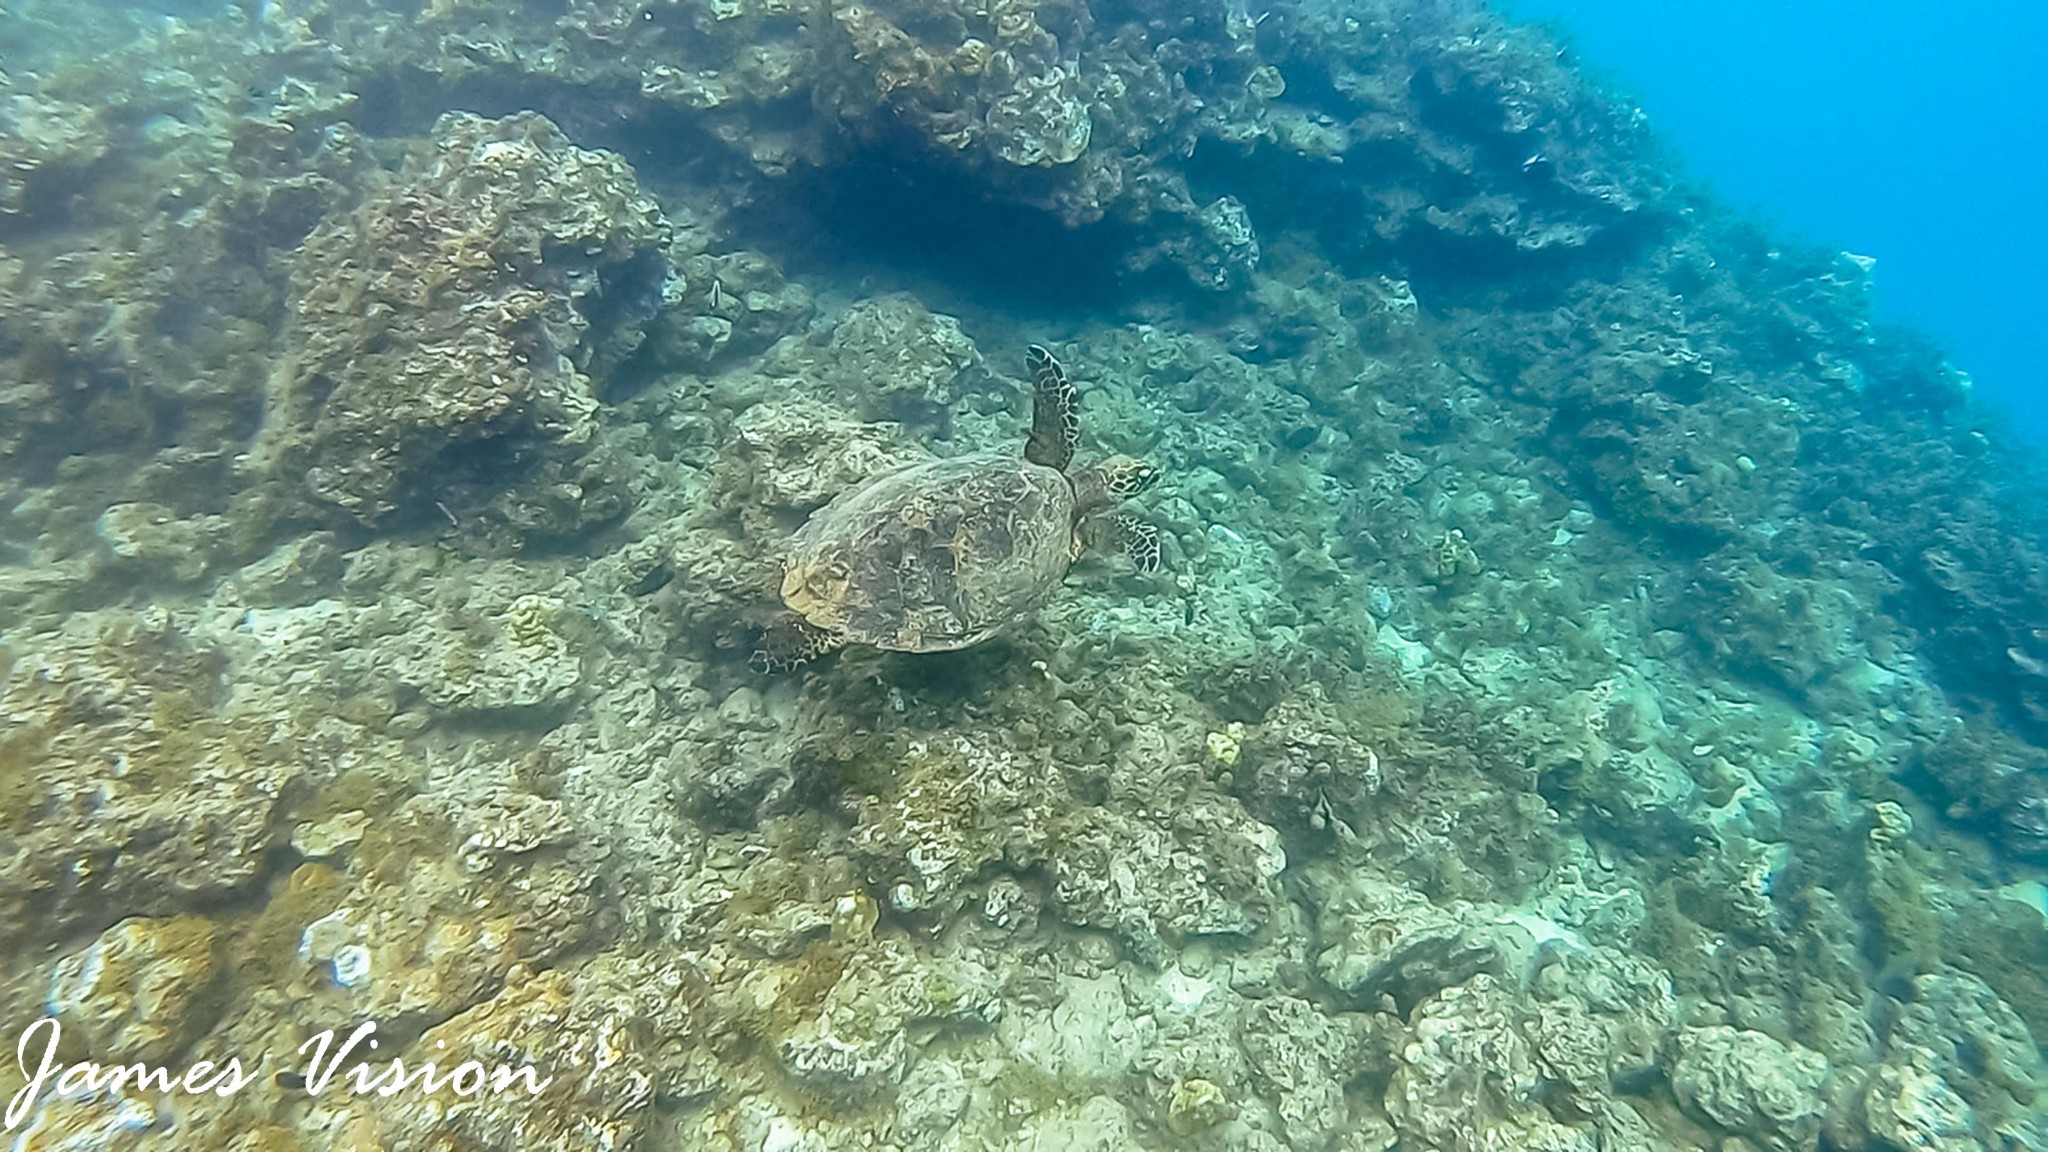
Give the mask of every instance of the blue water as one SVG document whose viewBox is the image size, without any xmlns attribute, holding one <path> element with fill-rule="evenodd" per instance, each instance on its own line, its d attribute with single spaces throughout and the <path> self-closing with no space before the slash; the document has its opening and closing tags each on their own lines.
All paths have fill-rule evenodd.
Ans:
<svg viewBox="0 0 2048 1152">
<path fill-rule="evenodd" d="M 1638 101 L 1666 144 L 1731 203 L 1759 210 L 1784 232 L 1877 258 L 1880 316 L 1934 334 L 1992 405 L 2009 408 L 2035 437 L 2048 442 L 2048 265 L 2048 91 L 2041 59 L 2048 37 L 2048 6 L 2031 0 L 1968 0 L 1939 7 L 1902 0 L 1736 0 L 1683 4 L 1620 0 L 1503 0 L 1501 7 L 1520 19 L 1546 22 L 1562 32 L 1583 65 Z"/>
</svg>

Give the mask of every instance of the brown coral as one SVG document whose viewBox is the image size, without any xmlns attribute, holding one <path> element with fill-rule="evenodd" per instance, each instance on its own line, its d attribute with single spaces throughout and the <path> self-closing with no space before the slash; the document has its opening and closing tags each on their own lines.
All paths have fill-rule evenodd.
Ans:
<svg viewBox="0 0 2048 1152">
<path fill-rule="evenodd" d="M 452 113 L 437 124 L 431 158 L 415 162 L 397 182 L 354 211 L 329 217 L 308 240 L 293 281 L 288 357 L 272 381 L 270 415 L 259 447 L 268 466 L 278 474 L 303 475 L 310 496 L 365 521 L 381 520 L 402 508 L 433 515 L 435 501 L 457 507 L 465 480 L 487 491 L 542 463 L 562 469 L 575 462 L 590 438 L 599 382 L 637 348 L 644 322 L 659 307 L 667 275 L 665 220 L 618 156 L 574 148 L 549 121 L 532 113 L 492 121 Z"/>
</svg>

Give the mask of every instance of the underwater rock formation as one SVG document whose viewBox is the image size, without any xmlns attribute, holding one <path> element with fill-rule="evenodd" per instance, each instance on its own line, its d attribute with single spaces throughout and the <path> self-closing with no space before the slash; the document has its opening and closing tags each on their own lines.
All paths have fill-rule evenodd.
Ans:
<svg viewBox="0 0 2048 1152">
<path fill-rule="evenodd" d="M 626 94 L 642 132 L 682 135 L 744 185 L 801 185 L 876 153 L 908 159 L 933 183 L 1048 215 L 1069 229 L 1097 227 L 1117 269 L 1175 268 L 1204 290 L 1245 289 L 1260 261 L 1259 230 L 1297 212 L 1327 231 L 1333 247 L 1402 249 L 1424 258 L 1452 245 L 1489 260 L 1587 247 L 1653 210 L 1665 183 L 1654 167 L 1634 162 L 1643 138 L 1634 114 L 1555 66 L 1543 41 L 1476 12 L 1405 0 L 1341 9 L 1285 4 L 1259 15 L 1218 0 L 1188 8 L 1129 3 L 981 6 L 923 0 L 832 4 L 811 15 L 775 2 L 575 0 L 553 24 L 466 4 L 429 5 L 419 27 L 399 35 L 373 2 L 333 0 L 279 14 L 289 36 L 314 27 L 349 48 L 398 121 L 421 127 L 453 93 L 540 107 L 571 127 L 616 125 L 612 94 Z M 1243 192 L 1196 193 L 1225 173 Z"/>
<path fill-rule="evenodd" d="M 309 236 L 296 266 L 286 337 L 289 350 L 274 380 L 259 460 L 274 476 L 302 476 L 311 497 L 369 523 L 402 511 L 414 519 L 433 514 L 433 503 L 466 510 L 494 498 L 510 478 L 542 488 L 566 484 L 579 490 L 558 511 L 573 518 L 566 525 L 543 518 L 534 528 L 570 531 L 606 507 L 574 469 L 593 431 L 601 382 L 634 352 L 669 288 L 666 221 L 619 158 L 574 147 L 544 118 L 528 113 L 493 122 L 452 113 L 437 124 L 426 155 L 355 209 L 328 218 Z"/>
<path fill-rule="evenodd" d="M 32 651 L 10 651 L 0 725 L 0 793 L 5 793 L 8 851 L 0 861 L 0 915 L 15 928 L 4 945 L 13 949 L 88 927 L 95 932 L 130 915 L 164 916 L 221 899 L 258 881 L 279 835 L 276 818 L 286 793 L 306 772 L 293 753 L 290 718 L 238 689 L 226 676 L 226 658 L 215 646 L 192 636 L 186 620 L 151 609 L 80 616 L 41 638 Z"/>
<path fill-rule="evenodd" d="M 1796 1044 L 1788 1045 L 1762 1033 L 1719 1025 L 1687 1030 L 1679 1036 L 1671 1083 L 1681 1104 L 1723 1129 L 1752 1138 L 1764 1148 L 1787 1149 L 1811 1146 L 1818 1133 L 1825 1104 L 1825 1089 L 1830 1070 L 1824 1058 Z"/>
<path fill-rule="evenodd" d="M 1780 246 L 1675 182 L 1632 110 L 1573 73 L 1543 36 L 1446 0 L 1302 3 L 578 0 L 546 5 L 295 0 L 168 17 L 8 0 L 0 112 L 0 995 L 13 1020 L 51 1013 L 95 1060 L 283 1059 L 321 1031 L 374 1020 L 382 1059 L 527 1063 L 556 1084 L 543 1097 L 310 1094 L 268 1074 L 235 1096 L 177 1099 L 134 1085 L 33 1101 L 20 1140 L 114 1148 L 386 1148 L 1320 1152 L 2044 1148 L 2048 656 L 2036 491 L 1935 353 L 1871 326 L 1867 261 Z M 1136 503 L 1164 535 L 1161 574 L 1085 559 L 1045 607 L 975 650 L 928 656 L 850 651 L 778 678 L 746 670 L 791 532 L 839 493 L 906 462 L 1024 448 L 1031 389 L 1014 349 L 1055 344 L 1081 386 L 1087 452 L 1143 453 L 1165 477 Z"/>
</svg>

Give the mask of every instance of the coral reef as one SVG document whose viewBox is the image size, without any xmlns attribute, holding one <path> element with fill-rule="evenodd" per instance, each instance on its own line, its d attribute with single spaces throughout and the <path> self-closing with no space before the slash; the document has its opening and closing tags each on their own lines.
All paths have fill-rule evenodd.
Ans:
<svg viewBox="0 0 2048 1152">
<path fill-rule="evenodd" d="M 546 119 L 529 113 L 494 122 L 452 113 L 437 123 L 427 158 L 347 213 L 329 216 L 309 234 L 294 269 L 284 358 L 271 385 L 270 411 L 256 449 L 257 466 L 280 478 L 301 476 L 311 497 L 371 523 L 407 508 L 415 519 L 433 514 L 432 504 L 469 511 L 512 487 L 571 490 L 559 500 L 535 509 L 530 497 L 500 511 L 521 528 L 572 532 L 615 506 L 575 467 L 592 435 L 601 382 L 634 352 L 669 288 L 667 223 L 618 158 L 573 147 Z"/>
<path fill-rule="evenodd" d="M 294 749 L 295 718 L 285 701 L 252 699 L 226 677 L 224 655 L 160 608 L 77 616 L 27 649 L 9 650 L 0 733 L 0 786 L 6 796 L 5 917 L 15 927 L 6 946 L 17 948 L 81 927 L 100 928 L 132 915 L 165 916 L 259 882 L 278 834 L 276 818 L 286 793 L 307 770 Z"/>
<path fill-rule="evenodd" d="M 58 1019 L 69 1058 L 128 1064 L 263 1059 L 243 1091 L 192 1096 L 125 1079 L 30 1099 L 14 1136 L 34 1147 L 852 1150 L 1855 1150 L 2046 1148 L 2048 652 L 2039 479 L 1931 349 L 1871 325 L 1868 261 L 1780 246 L 1675 181 L 1634 112 L 1571 71 L 1543 35 L 1450 0 L 1360 3 L 570 0 L 548 5 L 320 0 L 197 6 L 179 16 L 7 0 L 0 110 L 0 991 L 6 1020 Z M 1053 345 L 1081 385 L 1086 453 L 1142 453 L 1166 478 L 1137 502 L 1164 536 L 1161 574 L 1083 559 L 1044 608 L 983 645 L 949 654 L 844 653 L 776 678 L 747 669 L 792 531 L 837 494 L 903 463 L 1024 446 L 1026 342 Z M 292 1054 L 367 1021 L 379 1040 L 367 1064 L 531 1066 L 545 1093 L 311 1090 Z"/>
</svg>

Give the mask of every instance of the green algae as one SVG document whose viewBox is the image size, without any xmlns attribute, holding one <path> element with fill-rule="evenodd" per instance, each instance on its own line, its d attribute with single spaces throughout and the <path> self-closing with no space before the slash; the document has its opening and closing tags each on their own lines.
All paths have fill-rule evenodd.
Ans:
<svg viewBox="0 0 2048 1152">
<path fill-rule="evenodd" d="M 236 980 L 245 989 L 279 989 L 289 987 L 296 976 L 301 938 L 306 926 L 335 910 L 347 897 L 350 885 L 340 872 L 323 864 L 306 863 L 279 879 L 262 907 L 232 935 L 226 948 Z"/>
<path fill-rule="evenodd" d="M 352 767 L 334 776 L 301 806 L 299 816 L 307 822 L 316 822 L 344 812 L 358 811 L 377 816 L 383 816 L 395 811 L 414 791 L 413 783 L 397 774 L 371 767 Z"/>
<path fill-rule="evenodd" d="M 798 1023 L 815 1017 L 829 995 L 844 975 L 857 950 L 852 944 L 820 940 L 812 942 L 793 963 L 783 970 L 785 977 L 779 984 L 775 1008 L 766 1028 L 770 1035 L 786 1035 Z"/>
<path fill-rule="evenodd" d="M 1866 882 L 1866 895 L 1883 939 L 1882 968 L 1889 975 L 1912 975 L 1935 971 L 1943 960 L 1945 929 L 1944 919 L 1936 913 L 1935 894 L 1913 861 L 1894 858 L 1879 860 L 1880 853 L 1872 853 L 1873 861 Z"/>
<path fill-rule="evenodd" d="M 1979 977 L 2019 1015 L 2035 1038 L 2048 1037 L 2048 971 L 2042 958 L 2048 957 L 2048 925 L 2039 911 L 2005 899 L 1993 897 L 1973 899 L 1962 905 L 1939 942 L 1942 956 L 1950 963 Z"/>
<path fill-rule="evenodd" d="M 40 776 L 48 751 L 48 742 L 39 728 L 29 728 L 0 736 L 0 832 L 18 834 L 28 831 L 38 817 L 45 795 Z"/>
</svg>

